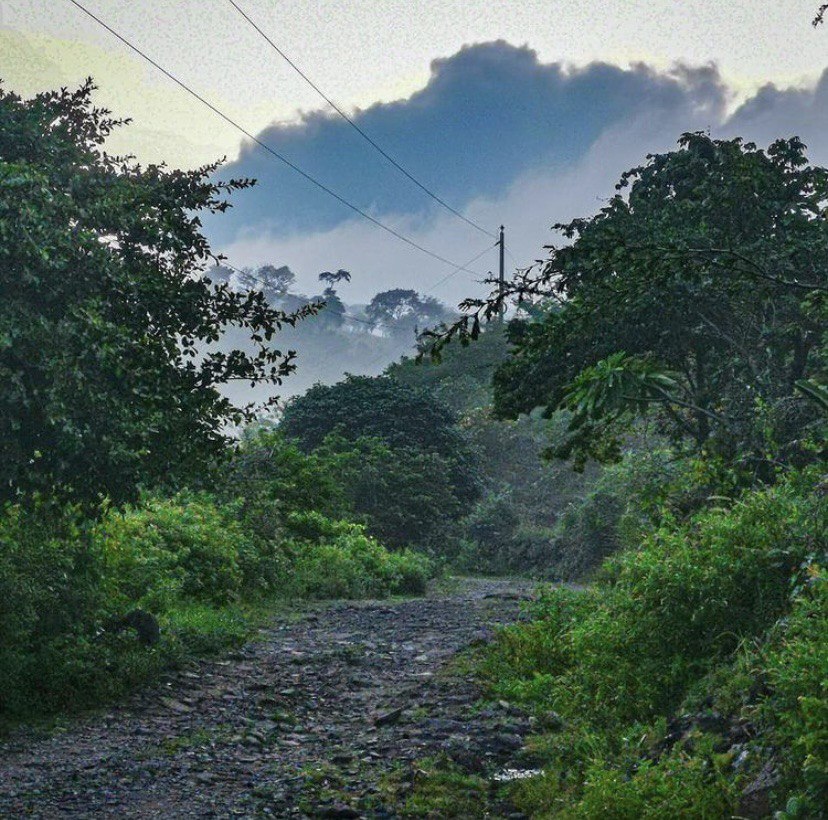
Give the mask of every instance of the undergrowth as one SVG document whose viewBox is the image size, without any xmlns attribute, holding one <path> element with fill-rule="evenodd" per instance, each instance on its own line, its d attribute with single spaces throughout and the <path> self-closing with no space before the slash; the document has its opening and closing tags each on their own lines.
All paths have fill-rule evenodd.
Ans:
<svg viewBox="0 0 828 820">
<path fill-rule="evenodd" d="M 606 562 L 596 586 L 588 590 L 548 589 L 531 608 L 532 620 L 504 629 L 480 665 L 491 696 L 524 705 L 555 729 L 534 739 L 533 746 L 544 762 L 544 775 L 514 785 L 513 801 L 532 817 L 624 818 L 657 817 L 724 818 L 745 809 L 741 791 L 764 771 L 771 783 L 762 797 L 783 817 L 823 817 L 828 800 L 828 594 L 826 590 L 826 502 L 814 471 L 789 476 L 774 487 L 748 492 L 726 506 L 700 511 L 681 524 L 666 523 L 645 537 L 639 549 L 625 551 Z"/>
</svg>

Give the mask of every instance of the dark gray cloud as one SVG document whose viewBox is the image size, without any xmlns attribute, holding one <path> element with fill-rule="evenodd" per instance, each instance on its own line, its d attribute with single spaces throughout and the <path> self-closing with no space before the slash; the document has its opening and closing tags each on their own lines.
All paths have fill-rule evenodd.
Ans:
<svg viewBox="0 0 828 820">
<path fill-rule="evenodd" d="M 822 164 L 828 163 L 828 70 L 825 70 L 814 87 L 781 89 L 772 84 L 766 85 L 739 107 L 724 125 L 722 131 L 730 136 L 740 135 L 752 140 L 763 146 L 778 138 L 798 136 L 809 146 L 809 153 L 812 161 Z"/>
<path fill-rule="evenodd" d="M 355 114 L 356 122 L 420 179 L 460 209 L 477 198 L 497 199 L 519 177 L 534 168 L 563 169 L 579 161 L 606 130 L 644 115 L 671 122 L 684 118 L 689 123 L 713 126 L 721 120 L 727 93 L 715 67 L 679 68 L 663 73 L 641 64 L 626 68 L 599 62 L 572 70 L 559 63 L 543 64 L 533 50 L 499 41 L 465 47 L 453 56 L 433 61 L 428 85 L 405 100 L 374 105 Z M 312 112 L 293 124 L 273 124 L 258 136 L 312 174 L 371 213 L 415 215 L 426 222 L 434 214 L 434 203 L 389 166 L 341 119 L 324 112 Z M 264 232 L 274 235 L 331 229 L 354 215 L 287 168 L 281 168 L 258 145 L 245 145 L 237 161 L 222 169 L 222 176 L 256 177 L 260 185 L 235 197 L 235 209 L 207 226 L 218 245 Z"/>
</svg>

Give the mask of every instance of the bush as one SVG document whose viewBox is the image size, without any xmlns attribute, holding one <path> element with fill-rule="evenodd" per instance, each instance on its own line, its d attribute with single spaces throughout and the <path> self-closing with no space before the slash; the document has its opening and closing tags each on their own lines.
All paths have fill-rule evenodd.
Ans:
<svg viewBox="0 0 828 820">
<path fill-rule="evenodd" d="M 510 495 L 503 493 L 491 493 L 475 506 L 471 513 L 463 522 L 464 538 L 462 548 L 456 562 L 460 569 L 473 572 L 497 574 L 515 572 L 533 573 L 541 577 L 549 577 L 555 573 L 551 571 L 554 531 L 548 527 L 524 523 Z"/>
<path fill-rule="evenodd" d="M 589 575 L 609 556 L 621 549 L 638 545 L 643 537 L 663 521 L 683 518 L 699 508 L 701 499 L 708 494 L 696 475 L 692 475 L 692 463 L 677 460 L 669 450 L 657 449 L 647 452 L 634 449 L 627 453 L 622 461 L 603 470 L 592 488 L 585 496 L 566 507 L 556 525 L 552 555 L 552 569 L 559 578 L 577 580 Z"/>
<path fill-rule="evenodd" d="M 639 550 L 626 552 L 608 562 L 601 604 L 589 619 L 573 627 L 570 637 L 579 661 L 573 671 L 568 696 L 613 720 L 643 719 L 675 704 L 689 683 L 704 672 L 712 662 L 733 652 L 743 638 L 762 634 L 787 607 L 790 575 L 811 549 L 825 526 L 825 504 L 812 493 L 806 495 L 794 480 L 769 489 L 749 493 L 730 510 L 706 510 L 679 527 L 664 526 L 647 538 Z"/>
<path fill-rule="evenodd" d="M 0 715 L 41 708 L 49 709 L 57 702 L 74 702 L 82 695 L 89 647 L 108 604 L 103 581 L 104 563 L 78 510 L 70 507 L 62 509 L 38 503 L 32 510 L 7 505 L 0 515 Z M 55 670 L 61 670 L 62 676 L 59 686 L 53 685 Z"/>
<path fill-rule="evenodd" d="M 319 543 L 298 542 L 293 548 L 295 570 L 293 580 L 294 592 L 301 597 L 321 599 L 374 597 L 379 598 L 394 594 L 407 594 L 423 592 L 431 570 L 431 563 L 424 555 L 410 551 L 390 552 L 366 533 L 361 526 L 344 522 L 326 522 L 318 515 L 300 522 L 306 534 L 315 525 L 322 539 Z"/>
<path fill-rule="evenodd" d="M 760 716 L 772 729 L 772 735 L 776 743 L 789 750 L 784 761 L 784 774 L 792 797 L 789 813 L 797 817 L 817 817 L 828 804 L 828 637 L 828 572 L 818 565 L 810 563 L 805 570 L 805 583 L 797 595 L 791 614 L 773 632 L 759 660 L 766 674 L 770 695 L 762 705 Z"/>
<path fill-rule="evenodd" d="M 663 524 L 645 538 L 640 548 L 621 553 L 607 562 L 597 584 L 590 591 L 550 590 L 532 606 L 532 621 L 505 629 L 480 666 L 495 696 L 532 705 L 541 715 L 552 709 L 559 717 L 558 732 L 539 746 L 549 763 L 546 776 L 519 786 L 523 809 L 571 817 L 726 817 L 733 811 L 738 779 L 701 734 L 690 744 L 653 752 L 666 734 L 665 718 L 694 709 L 702 694 L 722 690 L 721 712 L 764 724 L 763 744 L 777 746 L 787 777 L 790 816 L 814 816 L 813 807 L 824 804 L 828 782 L 828 747 L 825 679 L 828 668 L 826 583 L 812 556 L 824 554 L 828 507 L 812 472 L 791 475 L 776 486 L 746 493 L 729 507 L 698 512 L 683 523 Z"/>
<path fill-rule="evenodd" d="M 348 509 L 342 480 L 326 461 L 315 454 L 305 454 L 294 444 L 286 441 L 279 431 L 264 424 L 247 428 L 224 473 L 217 493 L 224 503 L 234 506 L 244 527 L 259 544 L 277 541 L 284 537 L 285 519 L 290 513 L 315 511 L 330 516 L 341 517 Z"/>
<path fill-rule="evenodd" d="M 162 610 L 179 596 L 221 605 L 238 598 L 243 579 L 238 553 L 250 550 L 247 537 L 230 512 L 217 506 L 207 495 L 180 495 L 171 499 L 147 498 L 140 507 L 127 507 L 123 512 L 111 511 L 100 522 L 97 532 L 109 574 L 123 600 Z"/>
<path fill-rule="evenodd" d="M 116 696 L 187 658 L 241 642 L 259 617 L 244 600 L 264 593 L 316 598 L 353 598 L 422 593 L 432 570 L 427 557 L 407 551 L 391 553 L 356 524 L 327 517 L 317 512 L 282 513 L 282 539 L 268 540 L 245 530 L 238 503 L 219 505 L 209 495 L 180 494 L 170 499 L 146 496 L 140 504 L 119 510 L 104 506 L 95 521 L 78 509 L 36 504 L 29 508 L 7 505 L 0 515 L 0 719 L 95 705 Z M 161 642 L 146 648 L 132 633 L 114 628 L 117 619 L 138 606 L 156 615 L 161 627 Z"/>
</svg>

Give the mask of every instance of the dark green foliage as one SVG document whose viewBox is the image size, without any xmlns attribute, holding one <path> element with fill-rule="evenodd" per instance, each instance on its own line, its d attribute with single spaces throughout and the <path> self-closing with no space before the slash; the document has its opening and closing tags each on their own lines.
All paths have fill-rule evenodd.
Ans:
<svg viewBox="0 0 828 820">
<path fill-rule="evenodd" d="M 493 325 L 484 331 L 474 345 L 451 344 L 443 349 L 438 361 L 405 359 L 387 369 L 391 376 L 412 386 L 430 389 L 443 401 L 461 413 L 460 425 L 475 455 L 484 494 L 463 522 L 462 534 L 463 542 L 457 561 L 465 571 L 488 573 L 527 571 L 545 577 L 558 575 L 554 559 L 552 527 L 562 509 L 575 500 L 593 480 L 598 471 L 593 464 L 580 476 L 567 465 L 543 460 L 540 455 L 548 446 L 550 437 L 560 436 L 567 420 L 560 414 L 551 420 L 541 419 L 540 414 L 524 415 L 513 421 L 494 418 L 491 412 L 492 391 L 491 380 L 497 366 L 508 357 L 508 348 L 502 325 Z"/>
<path fill-rule="evenodd" d="M 463 512 L 463 506 L 474 500 L 480 492 L 475 460 L 464 433 L 456 426 L 456 416 L 426 389 L 411 387 L 389 377 L 351 377 L 333 386 L 318 385 L 287 404 L 279 430 L 289 439 L 295 439 L 305 452 L 316 452 L 321 458 L 332 459 L 331 469 L 339 476 L 353 510 L 364 519 L 370 531 L 390 544 L 424 546 L 446 552 L 445 543 L 455 538 L 452 528 Z"/>
<path fill-rule="evenodd" d="M 500 325 L 491 325 L 479 338 L 474 345 L 451 344 L 442 351 L 439 361 L 433 361 L 424 356 L 420 359 L 404 357 L 386 369 L 387 375 L 413 387 L 429 389 L 443 403 L 461 414 L 491 406 L 492 395 L 492 377 L 498 365 L 504 362 L 508 355 L 508 347 L 504 328 Z M 423 344 L 420 353 L 427 354 L 428 347 Z"/>
<path fill-rule="evenodd" d="M 406 551 L 390 553 L 354 523 L 330 519 L 317 512 L 283 511 L 279 540 L 271 541 L 248 529 L 238 504 L 219 505 L 208 495 L 179 495 L 173 498 L 148 497 L 122 510 L 103 508 L 96 523 L 74 508 L 43 505 L 7 506 L 0 517 L 0 720 L 92 705 L 116 696 L 187 658 L 245 640 L 268 599 L 355 597 L 422 593 L 433 569 L 427 557 Z M 120 629 L 119 622 L 137 607 L 155 616 L 161 624 L 161 640 L 148 646 L 131 630 Z"/>
<path fill-rule="evenodd" d="M 200 230 L 199 211 L 220 212 L 227 206 L 221 197 L 250 183 L 242 181 L 223 184 L 210 181 L 215 165 L 188 172 L 142 165 L 106 154 L 102 144 L 119 123 L 91 104 L 91 82 L 76 90 L 41 94 L 28 101 L 0 90 L 0 335 L 0 500 L 31 491 L 63 492 L 88 501 L 107 495 L 117 501 L 135 497 L 138 485 L 173 484 L 201 477 L 226 446 L 225 427 L 243 416 L 216 388 L 233 380 L 277 382 L 291 369 L 291 358 L 267 345 L 282 323 L 294 323 L 295 317 L 269 307 L 261 292 L 235 293 L 223 285 L 212 286 L 197 275 L 212 257 Z M 239 327 L 253 346 L 250 353 L 212 349 L 225 327 Z"/>
<path fill-rule="evenodd" d="M 239 513 L 247 528 L 261 540 L 277 540 L 283 532 L 285 518 L 289 513 L 316 511 L 336 518 L 346 512 L 345 483 L 324 458 L 315 453 L 305 454 L 293 443 L 286 440 L 279 429 L 263 424 L 247 427 L 222 476 L 220 483 L 220 493 L 227 500 L 238 500 Z"/>
<path fill-rule="evenodd" d="M 572 437 L 558 452 L 565 456 L 610 458 L 618 456 L 620 435 L 636 415 L 652 410 L 664 431 L 677 442 L 718 454 L 754 475 L 769 478 L 774 461 L 808 459 L 801 445 L 803 428 L 816 424 L 817 412 L 793 387 L 799 379 L 822 372 L 828 261 L 828 228 L 823 207 L 828 191 L 828 171 L 808 165 L 798 139 L 775 142 L 766 152 L 739 140 L 719 141 L 697 134 L 684 135 L 677 151 L 649 158 L 648 164 L 625 173 L 619 186 L 622 191 L 597 216 L 558 227 L 572 243 L 556 249 L 531 283 L 516 283 L 516 289 L 552 295 L 557 301 L 533 321 L 512 323 L 509 336 L 517 352 L 497 373 L 496 410 L 507 417 L 540 405 L 553 409 L 566 400 L 574 411 Z"/>
<path fill-rule="evenodd" d="M 644 451 L 640 442 L 636 447 L 627 451 L 622 461 L 604 468 L 587 493 L 564 508 L 554 528 L 554 538 L 550 558 L 550 565 L 556 576 L 568 580 L 583 579 L 595 570 L 605 558 L 622 548 L 637 548 L 642 538 L 666 520 L 681 520 L 702 507 L 713 485 L 705 482 L 700 466 L 686 459 L 678 459 L 669 449 L 654 449 Z M 721 491 L 720 481 L 716 486 Z"/>
<path fill-rule="evenodd" d="M 429 391 L 408 386 L 392 378 L 381 377 L 350 376 L 333 386 L 316 385 L 303 395 L 288 402 L 281 419 L 280 428 L 284 435 L 297 440 L 302 449 L 308 451 L 318 448 L 329 434 L 336 433 L 351 441 L 364 437 L 378 438 L 395 447 L 411 447 L 453 458 L 462 447 L 462 439 L 455 427 L 456 417 L 449 409 L 437 401 Z"/>
<path fill-rule="evenodd" d="M 363 437 L 351 442 L 337 435 L 330 435 L 318 452 L 330 471 L 338 477 L 353 514 L 365 523 L 369 532 L 383 542 L 393 547 L 416 546 L 441 556 L 454 554 L 457 535 L 457 525 L 464 512 L 463 502 L 452 479 L 456 473 L 454 464 L 437 452 L 427 452 L 411 447 L 392 447 L 380 438 Z"/>
</svg>

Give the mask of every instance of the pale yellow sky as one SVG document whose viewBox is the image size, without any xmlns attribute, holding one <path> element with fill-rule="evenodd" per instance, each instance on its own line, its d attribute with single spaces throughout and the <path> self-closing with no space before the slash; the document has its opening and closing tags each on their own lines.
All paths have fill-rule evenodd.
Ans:
<svg viewBox="0 0 828 820">
<path fill-rule="evenodd" d="M 730 84 L 742 94 L 770 80 L 782 85 L 807 84 L 828 65 L 828 30 L 814 30 L 809 23 L 817 4 L 811 0 L 686 0 L 679 2 L 664 0 L 525 0 L 516 3 L 494 0 L 316 0 L 238 0 L 248 13 L 335 99 L 347 108 L 404 97 L 427 82 L 430 59 L 452 54 L 464 44 L 501 38 L 537 49 L 542 60 L 580 63 L 598 59 L 624 64 L 641 59 L 662 67 L 681 60 L 695 65 L 715 61 Z M 65 0 L 0 0 L 0 74 L 7 87 L 24 94 L 76 82 L 91 73 L 101 87 L 99 101 L 135 123 L 113 139 L 112 149 L 136 152 L 144 162 L 165 159 L 173 165 L 190 166 L 237 152 L 240 135 L 194 101 Z M 272 121 L 293 119 L 298 111 L 319 107 L 321 102 L 223 0 L 82 0 L 89 9 L 254 132 Z"/>
</svg>

